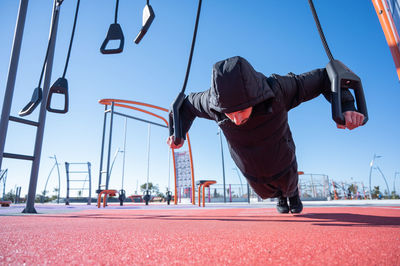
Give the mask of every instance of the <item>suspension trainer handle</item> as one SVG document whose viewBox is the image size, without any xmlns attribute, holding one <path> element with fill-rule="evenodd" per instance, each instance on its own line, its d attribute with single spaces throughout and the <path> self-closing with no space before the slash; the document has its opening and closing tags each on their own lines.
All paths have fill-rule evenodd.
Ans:
<svg viewBox="0 0 400 266">
<path fill-rule="evenodd" d="M 186 96 L 184 92 L 180 92 L 172 104 L 170 109 L 169 122 L 168 126 L 169 128 L 169 134 L 170 136 L 174 136 L 174 141 L 175 145 L 179 145 L 183 140 L 183 134 L 181 120 L 180 113 L 180 109 Z"/>
<path fill-rule="evenodd" d="M 123 51 L 124 45 L 124 37 L 123 32 L 121 27 L 119 23 L 114 23 L 112 24 L 111 24 L 107 33 L 107 35 L 101 46 L 100 51 L 103 54 L 115 54 L 120 53 Z M 117 48 L 111 49 L 113 48 L 107 49 L 107 45 L 110 41 L 119 41 L 119 45 Z"/>
<path fill-rule="evenodd" d="M 344 117 L 342 113 L 341 98 L 341 89 L 353 89 L 355 94 L 358 112 L 362 113 L 364 116 L 363 126 L 368 120 L 367 108 L 362 85 L 361 80 L 358 76 L 351 71 L 348 67 L 338 60 L 334 59 L 326 40 L 316 11 L 312 0 L 308 0 L 309 5 L 316 25 L 323 45 L 327 55 L 330 61 L 326 67 L 326 68 L 331 84 L 332 98 L 331 96 L 332 116 L 333 120 L 338 124 L 345 125 L 345 121 Z"/>
<path fill-rule="evenodd" d="M 331 100 L 332 112 L 332 118 L 336 123 L 341 125 L 345 125 L 345 119 L 342 112 L 342 108 L 341 93 L 342 89 L 353 89 L 356 99 L 357 111 L 363 114 L 364 118 L 363 125 L 368 121 L 368 115 L 366 103 L 362 84 L 361 79 L 346 66 L 338 60 L 333 59 L 329 62 L 326 67 L 327 73 L 331 83 L 331 88 L 332 96 Z"/>
<path fill-rule="evenodd" d="M 49 90 L 48 99 L 47 97 L 46 107 L 47 111 L 51 112 L 56 113 L 64 114 L 68 112 L 69 101 L 68 86 L 68 80 L 62 77 L 58 79 L 57 79 L 55 83 L 53 84 Z M 62 109 L 52 108 L 51 105 L 52 98 L 53 94 L 58 94 L 63 96 L 64 98 L 64 106 Z"/>
</svg>

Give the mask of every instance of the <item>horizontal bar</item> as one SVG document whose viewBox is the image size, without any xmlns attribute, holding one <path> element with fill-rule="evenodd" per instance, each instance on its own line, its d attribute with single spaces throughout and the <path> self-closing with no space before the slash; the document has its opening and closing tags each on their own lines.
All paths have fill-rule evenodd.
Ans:
<svg viewBox="0 0 400 266">
<path fill-rule="evenodd" d="M 69 180 L 69 182 L 85 182 L 90 180 Z"/>
<path fill-rule="evenodd" d="M 87 163 L 74 163 L 66 162 L 69 164 L 82 165 L 86 165 L 89 163 L 85 162 Z"/>
<path fill-rule="evenodd" d="M 38 127 L 39 125 L 39 123 L 34 121 L 29 120 L 16 117 L 12 116 L 9 116 L 9 120 L 12 121 L 25 124 L 34 126 Z"/>
<path fill-rule="evenodd" d="M 169 128 L 165 125 L 164 125 L 154 122 L 147 120 L 132 116 L 124 114 L 117 112 L 114 111 L 114 115 L 115 114 L 125 117 L 137 120 L 143 122 L 148 123 L 162 127 L 167 128 Z"/>
<path fill-rule="evenodd" d="M 16 159 L 29 160 L 33 161 L 35 159 L 34 156 L 23 155 L 17 154 L 7 153 L 3 153 L 3 157 L 8 158 Z"/>
<path fill-rule="evenodd" d="M 88 173 L 88 171 L 68 171 L 68 173 Z"/>
<path fill-rule="evenodd" d="M 69 188 L 69 190 L 87 190 L 90 188 Z"/>
</svg>

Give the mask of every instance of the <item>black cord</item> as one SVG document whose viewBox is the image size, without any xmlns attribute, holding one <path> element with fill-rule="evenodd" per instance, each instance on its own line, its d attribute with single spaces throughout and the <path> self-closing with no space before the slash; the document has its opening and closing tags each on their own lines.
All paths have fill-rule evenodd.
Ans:
<svg viewBox="0 0 400 266">
<path fill-rule="evenodd" d="M 115 18 L 114 23 L 117 24 L 118 11 L 119 5 L 119 0 L 116 0 L 115 16 Z"/>
<path fill-rule="evenodd" d="M 147 0 L 147 5 L 149 5 L 149 0 Z"/>
<path fill-rule="evenodd" d="M 68 67 L 70 56 L 71 51 L 74 37 L 76 25 L 78 14 L 80 2 L 80 0 L 77 0 L 77 4 L 75 14 L 73 27 L 70 42 L 67 57 L 63 74 L 63 76 L 61 77 L 65 78 L 66 72 Z"/>
<path fill-rule="evenodd" d="M 199 0 L 198 5 L 197 15 L 196 18 L 195 27 L 193 35 L 190 54 L 187 67 L 186 74 L 183 86 L 181 92 L 182 93 L 184 93 L 187 84 L 188 78 L 190 71 L 192 58 L 195 44 L 199 20 L 201 8 L 202 0 Z"/>
<path fill-rule="evenodd" d="M 43 79 L 44 72 L 47 62 L 49 52 L 51 43 L 52 43 L 54 30 L 55 21 L 57 20 L 59 12 L 59 4 L 60 6 L 62 2 L 58 2 L 58 0 L 55 0 L 55 4 L 54 5 L 52 22 L 50 30 L 50 35 L 46 52 L 46 54 L 42 68 L 42 69 L 39 81 L 38 88 L 40 88 L 42 81 L 42 77 Z"/>
<path fill-rule="evenodd" d="M 315 22 L 320 36 L 322 42 L 327 55 L 330 61 L 333 61 L 334 59 L 331 52 L 329 48 L 323 32 L 321 26 L 315 9 L 312 0 L 308 0 Z"/>
</svg>

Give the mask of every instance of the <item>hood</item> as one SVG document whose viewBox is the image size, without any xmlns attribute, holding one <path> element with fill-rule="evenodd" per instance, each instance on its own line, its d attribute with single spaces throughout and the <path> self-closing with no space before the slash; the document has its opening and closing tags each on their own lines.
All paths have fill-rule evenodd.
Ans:
<svg viewBox="0 0 400 266">
<path fill-rule="evenodd" d="M 275 96 L 267 82 L 267 78 L 263 74 L 256 71 L 254 69 L 247 60 L 239 56 L 235 56 L 214 64 L 212 72 L 212 84 L 210 90 L 210 108 L 221 113 L 229 113 L 238 111 L 255 105 L 267 99 L 269 99 Z"/>
</svg>

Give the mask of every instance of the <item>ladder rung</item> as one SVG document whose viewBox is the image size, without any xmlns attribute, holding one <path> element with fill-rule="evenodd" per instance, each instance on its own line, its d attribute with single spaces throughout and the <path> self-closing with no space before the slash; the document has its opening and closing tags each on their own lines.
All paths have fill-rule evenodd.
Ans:
<svg viewBox="0 0 400 266">
<path fill-rule="evenodd" d="M 68 171 L 68 173 L 88 173 L 88 171 Z"/>
<path fill-rule="evenodd" d="M 9 120 L 12 121 L 25 124 L 34 126 L 38 127 L 39 125 L 39 123 L 34 121 L 29 120 L 16 117 L 12 116 L 9 116 Z"/>
<path fill-rule="evenodd" d="M 7 153 L 3 153 L 3 157 L 8 158 L 16 159 L 29 160 L 33 161 L 35 159 L 34 156 L 23 155 L 17 154 Z"/>
</svg>

